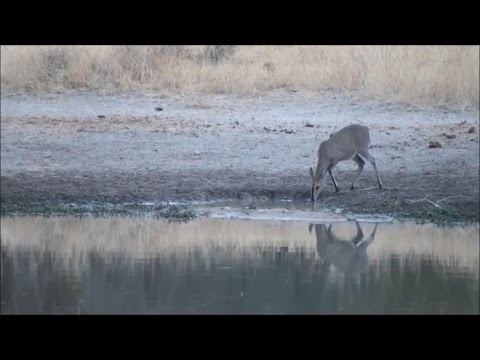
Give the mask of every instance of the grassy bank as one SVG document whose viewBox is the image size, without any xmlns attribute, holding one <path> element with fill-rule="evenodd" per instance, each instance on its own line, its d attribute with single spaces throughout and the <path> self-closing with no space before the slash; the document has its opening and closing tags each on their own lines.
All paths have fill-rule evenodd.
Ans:
<svg viewBox="0 0 480 360">
<path fill-rule="evenodd" d="M 174 221 L 187 221 L 196 217 L 195 213 L 184 206 L 180 206 L 167 204 L 153 205 L 138 202 L 119 204 L 115 204 L 88 202 L 72 204 L 52 201 L 48 202 L 30 201 L 6 202 L 2 201 L 0 213 L 2 217 L 17 216 L 43 216 L 47 217 L 52 216 L 87 216 L 104 217 L 113 216 L 136 217 L 151 216 L 158 219 L 162 218 Z"/>
<path fill-rule="evenodd" d="M 248 94 L 282 88 L 301 90 L 316 90 L 332 88 L 354 91 L 388 101 L 397 101 L 415 105 L 442 105 L 458 109 L 479 108 L 479 46 L 235 46 L 1 46 L 1 88 L 16 91 L 51 92 L 73 89 L 99 90 L 113 92 L 148 89 L 153 90 L 183 92 L 243 93 Z"/>
<path fill-rule="evenodd" d="M 459 204 L 454 204 L 442 205 L 441 209 L 427 204 L 403 204 L 394 207 L 388 202 L 376 204 L 367 208 L 350 204 L 348 211 L 350 213 L 373 214 L 387 214 L 392 216 L 398 220 L 410 220 L 420 224 L 427 223 L 432 223 L 438 225 L 476 225 L 480 224 L 479 207 L 478 201 L 469 201 Z"/>
<path fill-rule="evenodd" d="M 52 201 L 5 202 L 1 203 L 1 217 L 24 216 L 75 216 L 80 217 L 84 216 L 107 217 L 112 216 L 135 217 L 150 217 L 167 219 L 171 221 L 190 221 L 198 216 L 194 206 L 162 205 L 151 205 L 139 202 L 118 204 L 96 203 L 89 202 L 72 204 Z M 437 208 L 426 205 L 417 205 L 403 206 L 394 210 L 389 204 L 377 204 L 367 209 L 354 206 L 348 209 L 348 213 L 373 214 L 388 214 L 398 220 L 409 220 L 419 223 L 431 223 L 444 226 L 453 225 L 479 225 L 479 206 L 478 202 L 471 201 L 460 206 L 450 205 Z"/>
</svg>

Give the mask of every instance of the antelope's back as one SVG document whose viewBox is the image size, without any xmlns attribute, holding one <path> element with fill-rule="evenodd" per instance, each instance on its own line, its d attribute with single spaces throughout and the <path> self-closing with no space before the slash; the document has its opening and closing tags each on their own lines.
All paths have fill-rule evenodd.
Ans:
<svg viewBox="0 0 480 360">
<path fill-rule="evenodd" d="M 357 124 L 353 124 L 355 125 L 350 125 L 338 132 L 344 132 L 355 146 L 358 149 L 368 149 L 370 142 L 369 129 L 365 126 Z"/>
</svg>

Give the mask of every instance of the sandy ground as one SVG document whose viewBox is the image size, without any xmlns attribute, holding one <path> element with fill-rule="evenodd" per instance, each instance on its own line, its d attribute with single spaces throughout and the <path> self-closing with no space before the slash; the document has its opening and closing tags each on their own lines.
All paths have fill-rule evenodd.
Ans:
<svg viewBox="0 0 480 360">
<path fill-rule="evenodd" d="M 116 96 L 76 92 L 38 97 L 23 94 L 3 94 L 1 100 L 1 201 L 31 200 L 124 202 L 129 201 L 181 201 L 227 199 L 285 199 L 309 201 L 309 166 L 316 166 L 316 154 L 321 141 L 348 124 L 359 123 L 369 126 L 372 145 L 371 152 L 375 159 L 385 188 L 382 192 L 378 189 L 371 164 L 366 165 L 354 191 L 348 190 L 357 168 L 353 161 L 340 163 L 334 171 L 340 186 L 340 193 L 336 193 L 329 177 L 320 199 L 323 206 L 369 212 L 373 210 L 390 213 L 405 212 L 417 207 L 434 207 L 426 201 L 408 202 L 429 195 L 428 200 L 459 207 L 470 205 L 478 206 L 479 192 L 479 112 L 462 112 L 443 109 L 421 109 L 360 98 L 344 93 L 328 91 L 321 93 L 282 90 L 256 96 L 226 95 L 176 95 L 156 93 L 138 93 Z M 439 141 L 441 148 L 429 148 L 429 141 Z"/>
</svg>

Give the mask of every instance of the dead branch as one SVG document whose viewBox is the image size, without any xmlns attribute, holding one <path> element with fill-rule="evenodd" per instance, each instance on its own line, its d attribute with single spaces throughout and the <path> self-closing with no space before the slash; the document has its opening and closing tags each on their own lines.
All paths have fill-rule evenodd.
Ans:
<svg viewBox="0 0 480 360">
<path fill-rule="evenodd" d="M 450 198 L 459 197 L 469 198 L 467 196 L 461 195 L 452 195 L 454 196 L 449 196 L 441 199 L 437 201 L 437 204 L 441 202 Z"/>
<path fill-rule="evenodd" d="M 441 208 L 441 206 L 436 203 L 433 202 L 427 199 L 424 201 L 426 201 L 438 208 Z"/>
<path fill-rule="evenodd" d="M 410 203 L 414 203 L 421 202 L 426 200 L 428 200 L 426 199 L 432 195 L 428 195 L 423 198 L 419 199 L 406 199 L 405 202 Z"/>
<path fill-rule="evenodd" d="M 438 208 L 442 208 L 441 207 L 438 203 L 436 203 L 430 200 L 428 200 L 428 197 L 432 196 L 430 194 L 420 199 L 408 199 L 404 201 L 407 203 L 415 203 L 425 201 L 429 203 Z"/>
</svg>

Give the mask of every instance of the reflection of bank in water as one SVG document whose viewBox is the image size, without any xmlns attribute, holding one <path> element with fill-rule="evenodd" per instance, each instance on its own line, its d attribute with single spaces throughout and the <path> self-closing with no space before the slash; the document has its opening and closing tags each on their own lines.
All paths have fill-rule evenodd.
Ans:
<svg viewBox="0 0 480 360">
<path fill-rule="evenodd" d="M 309 225 L 309 233 L 315 226 L 316 244 L 317 252 L 320 257 L 329 262 L 342 272 L 349 274 L 354 274 L 367 271 L 368 267 L 368 261 L 367 248 L 374 240 L 378 224 L 376 224 L 370 236 L 365 238 L 359 223 L 355 220 L 356 230 L 356 234 L 349 239 L 344 238 L 340 238 L 333 233 L 332 228 L 332 224 L 327 228 L 325 224 Z"/>
<path fill-rule="evenodd" d="M 65 217 L 19 217 L 15 218 L 2 218 L 0 228 L 2 249 L 34 249 L 38 251 L 55 251 L 57 261 L 63 260 L 85 266 L 86 254 L 96 253 L 108 260 L 122 256 L 128 259 L 168 258 L 175 257 L 180 266 L 193 251 L 206 260 L 216 256 L 225 256 L 239 261 L 246 256 L 261 262 L 265 252 L 273 256 L 280 248 L 294 256 L 298 251 L 308 257 L 313 256 L 317 257 L 316 240 L 305 228 L 307 223 L 303 221 L 272 221 L 209 219 L 199 219 L 183 223 L 170 223 L 150 218 L 123 218 L 119 217 L 103 218 L 87 217 L 83 218 Z M 420 224 L 406 223 L 378 224 L 374 242 L 369 245 L 367 251 L 370 265 L 388 259 L 393 256 L 400 259 L 400 266 L 410 259 L 418 257 L 435 259 L 450 268 L 473 273 L 478 277 L 479 269 L 479 240 L 478 229 L 471 227 L 440 227 L 430 224 Z M 337 222 L 331 220 L 327 223 L 335 223 L 330 231 L 338 238 L 349 239 L 354 236 L 356 226 L 349 222 Z M 374 224 L 359 222 L 366 236 L 373 231 Z M 327 232 L 328 226 L 321 231 Z"/>
<path fill-rule="evenodd" d="M 316 226 L 321 239 L 307 231 L 308 222 L 280 221 L 251 221 L 200 219 L 183 224 L 143 218 L 20 218 L 2 218 L 1 237 L 2 313 L 174 313 L 345 313 L 478 313 L 478 269 L 479 249 L 478 230 L 473 228 L 441 228 L 429 225 L 401 224 L 371 224 L 344 222 Z M 337 260 L 318 260 L 325 253 L 335 253 Z M 346 264 L 351 275 L 345 275 L 339 267 Z M 343 248 L 356 248 L 353 256 L 338 256 L 353 253 Z M 367 262 L 368 272 L 362 272 Z M 365 245 L 365 252 L 359 251 Z"/>
</svg>

